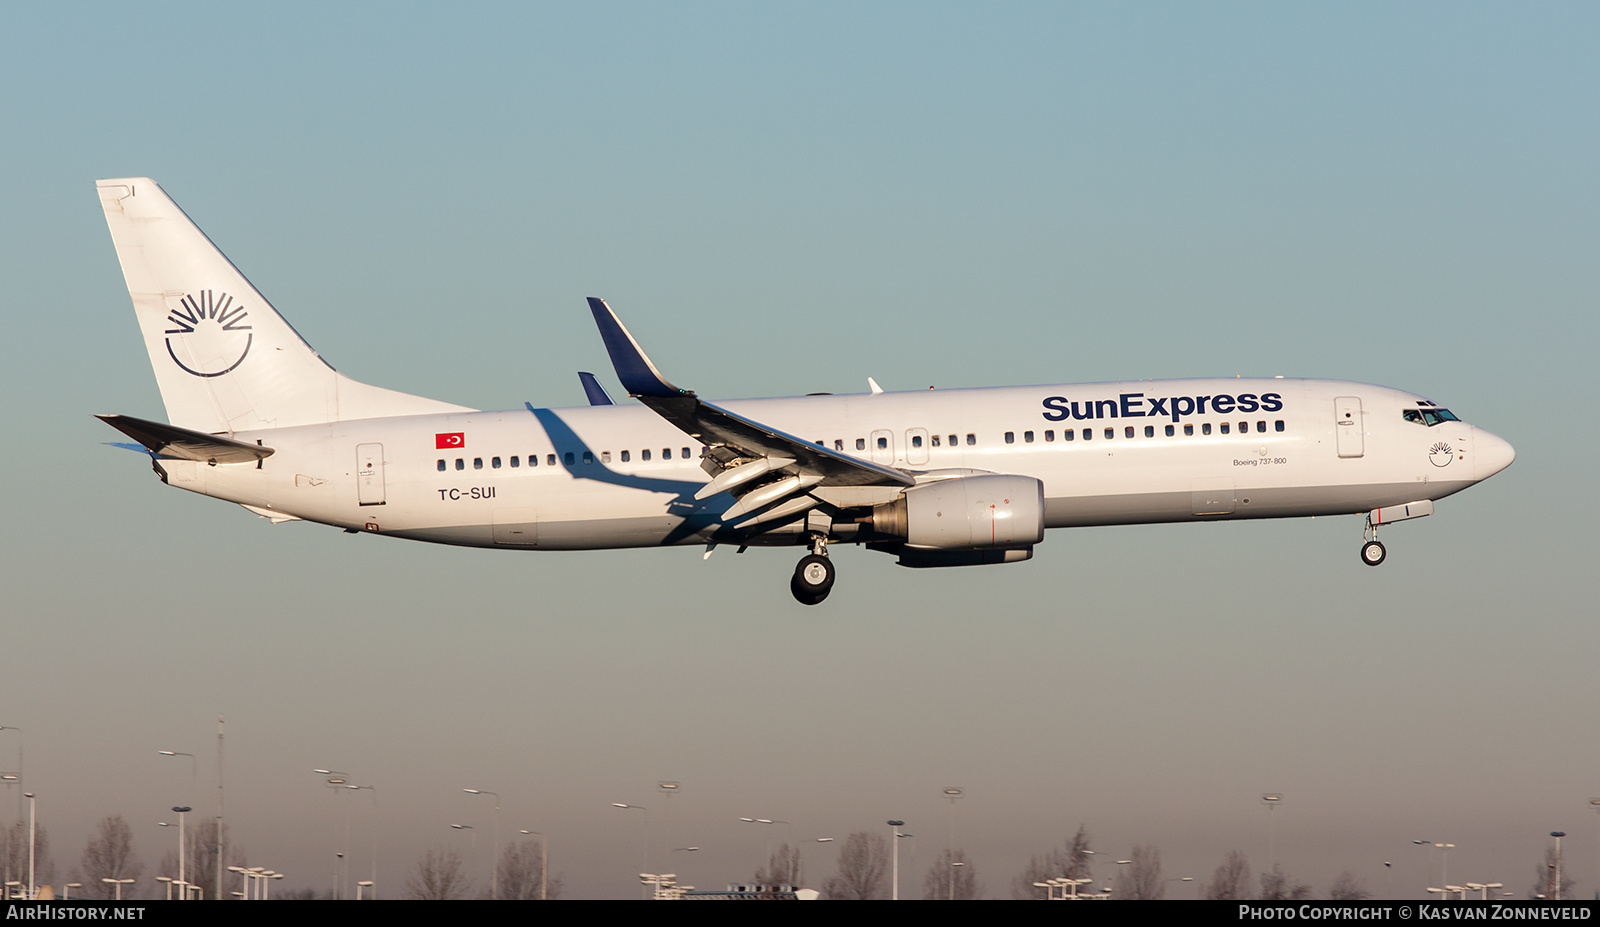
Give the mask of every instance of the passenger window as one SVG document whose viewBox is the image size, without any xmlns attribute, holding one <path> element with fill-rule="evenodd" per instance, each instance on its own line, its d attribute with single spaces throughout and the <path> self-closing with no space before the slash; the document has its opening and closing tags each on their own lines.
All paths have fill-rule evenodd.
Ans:
<svg viewBox="0 0 1600 927">
<path fill-rule="evenodd" d="M 941 447 L 941 437 L 938 435 L 931 435 L 931 447 Z"/>
<path fill-rule="evenodd" d="M 602 463 L 610 464 L 611 460 L 611 451 L 602 451 L 601 455 L 601 459 Z"/>
<path fill-rule="evenodd" d="M 1135 430 L 1134 426 L 1125 426 L 1125 438 L 1131 438 L 1135 437 Z"/>
<path fill-rule="evenodd" d="M 483 462 L 482 458 L 475 458 L 473 462 L 473 468 L 476 470 L 481 470 L 483 467 Z"/>
<path fill-rule="evenodd" d="M 455 468 L 457 471 L 461 471 L 465 469 L 464 459 L 458 457 L 455 461 Z"/>
<path fill-rule="evenodd" d="M 512 456 L 509 461 L 510 468 L 520 468 L 520 460 L 518 456 Z"/>
<path fill-rule="evenodd" d="M 1004 440 L 1006 444 L 1015 444 L 1015 437 L 1014 432 L 1008 432 L 1010 431 L 1004 433 Z"/>
<path fill-rule="evenodd" d="M 1084 428 L 1082 431 L 1082 439 L 1086 441 L 1092 440 L 1093 432 L 1091 428 Z"/>
<path fill-rule="evenodd" d="M 573 452 L 565 452 L 563 456 L 564 465 L 571 466 L 575 464 L 575 456 Z"/>
<path fill-rule="evenodd" d="M 1264 433 L 1266 430 L 1266 425 L 1265 421 L 1258 421 L 1256 429 L 1258 433 Z"/>
<path fill-rule="evenodd" d="M 1146 425 L 1144 428 L 1144 436 L 1148 438 L 1154 436 L 1154 426 Z"/>
<path fill-rule="evenodd" d="M 1202 423 L 1202 435 L 1210 435 L 1212 431 L 1212 425 L 1209 423 Z"/>
<path fill-rule="evenodd" d="M 835 439 L 834 444 L 834 450 L 839 451 L 844 451 L 844 443 L 842 439 Z"/>
<path fill-rule="evenodd" d="M 1280 432 L 1285 431 L 1285 422 L 1282 420 L 1276 420 L 1274 425 L 1275 431 Z"/>
<path fill-rule="evenodd" d="M 437 462 L 437 470 L 442 472 L 447 469 L 446 465 L 446 461 L 443 459 L 439 459 Z"/>
<path fill-rule="evenodd" d="M 1069 429 L 1063 430 L 1062 436 L 1064 441 L 1074 441 L 1076 434 L 1075 430 Z"/>
<path fill-rule="evenodd" d="M 1165 426 L 1165 435 L 1170 437 L 1175 435 L 1175 426 L 1170 424 Z"/>
<path fill-rule="evenodd" d="M 1024 434 L 1024 443 L 1034 443 L 1034 432 L 1030 431 L 1026 431 Z"/>
<path fill-rule="evenodd" d="M 691 458 L 690 448 L 684 446 L 681 450 L 681 458 L 686 460 Z"/>
<path fill-rule="evenodd" d="M 584 465 L 592 465 L 594 461 L 593 453 L 590 451 L 584 451 L 582 454 Z"/>
<path fill-rule="evenodd" d="M 855 441 L 855 449 L 859 451 L 867 449 L 866 448 L 865 438 L 857 438 Z"/>
<path fill-rule="evenodd" d="M 966 444 L 969 446 L 976 446 L 976 438 L 974 433 L 970 433 L 966 435 Z"/>
<path fill-rule="evenodd" d="M 878 437 L 876 440 L 876 445 L 879 450 L 887 449 L 887 437 Z"/>
<path fill-rule="evenodd" d="M 1184 434 L 1187 436 L 1192 436 L 1194 433 L 1194 426 L 1191 424 L 1184 424 Z"/>
<path fill-rule="evenodd" d="M 1106 427 L 1104 430 L 1104 435 L 1107 440 L 1113 439 L 1114 435 L 1115 429 L 1111 427 Z"/>
<path fill-rule="evenodd" d="M 1238 430 L 1240 434 L 1245 434 L 1249 432 L 1249 423 L 1242 421 L 1238 423 Z"/>
<path fill-rule="evenodd" d="M 913 435 L 911 444 L 913 448 L 922 448 L 923 444 L 922 436 L 918 435 Z"/>
<path fill-rule="evenodd" d="M 624 450 L 620 452 L 620 456 L 621 462 L 629 462 L 631 456 L 629 450 Z"/>
<path fill-rule="evenodd" d="M 642 449 L 641 456 L 642 461 L 649 462 L 652 458 L 652 453 L 650 449 Z"/>
<path fill-rule="evenodd" d="M 1055 434 L 1053 430 L 1046 430 L 1044 433 L 1044 441 L 1047 443 L 1053 443 L 1055 438 Z"/>
<path fill-rule="evenodd" d="M 491 467 L 495 469 L 501 468 L 502 464 L 501 458 L 497 457 L 493 457 L 491 460 Z"/>
<path fill-rule="evenodd" d="M 557 466 L 557 456 L 553 453 L 547 454 L 547 466 Z M 570 464 L 570 453 L 568 456 L 568 461 Z"/>
<path fill-rule="evenodd" d="M 672 458 L 672 453 L 670 448 L 663 448 L 662 453 L 663 460 Z"/>
<path fill-rule="evenodd" d="M 1220 430 L 1221 434 L 1230 434 L 1230 423 L 1226 422 L 1222 422 L 1220 426 Z"/>
</svg>

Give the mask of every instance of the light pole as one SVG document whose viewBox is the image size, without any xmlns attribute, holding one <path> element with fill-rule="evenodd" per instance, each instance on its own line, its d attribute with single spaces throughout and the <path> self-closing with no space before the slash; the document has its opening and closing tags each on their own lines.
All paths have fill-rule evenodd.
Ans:
<svg viewBox="0 0 1600 927">
<path fill-rule="evenodd" d="M 619 809 L 628 810 L 639 810 L 645 813 L 643 851 L 643 861 L 642 872 L 650 870 L 649 861 L 649 809 L 644 807 L 625 803 L 612 802 L 612 806 Z"/>
<path fill-rule="evenodd" d="M 335 899 L 341 901 L 344 897 L 345 882 L 344 861 L 348 858 L 349 840 L 349 814 L 346 806 L 344 818 L 344 842 L 342 851 L 336 851 Z M 335 802 L 340 800 L 336 797 L 342 794 L 348 784 L 348 773 L 330 769 L 314 769 L 313 773 L 325 777 L 325 783 L 335 796 Z"/>
<path fill-rule="evenodd" d="M 1263 793 L 1260 800 L 1267 810 L 1267 816 L 1269 836 L 1269 848 L 1268 861 L 1269 871 L 1275 869 L 1275 848 L 1273 820 L 1273 811 L 1283 801 L 1283 794 L 1275 793 Z"/>
<path fill-rule="evenodd" d="M 662 780 L 657 782 L 657 790 L 663 797 L 664 808 L 663 813 L 664 821 L 662 827 L 662 836 L 663 844 L 670 847 L 672 843 L 671 830 L 672 823 L 671 810 L 673 806 L 673 797 L 681 790 L 681 782 L 674 780 Z"/>
<path fill-rule="evenodd" d="M 1452 843 L 1435 843 L 1434 847 L 1440 850 L 1441 862 L 1441 884 L 1448 884 L 1448 860 L 1447 851 L 1457 846 Z"/>
<path fill-rule="evenodd" d="M 376 852 L 378 821 L 375 786 L 369 785 L 360 786 L 354 785 L 347 785 L 346 790 L 369 790 L 372 794 L 372 811 L 370 825 L 370 879 L 369 883 L 371 900 L 377 900 L 376 883 Z"/>
<path fill-rule="evenodd" d="M 17 731 L 17 758 L 15 771 L 0 771 L 0 781 L 6 785 L 8 799 L 13 785 L 21 785 L 23 781 L 23 753 L 22 730 L 16 726 L 0 725 L 0 732 L 9 731 Z M 4 866 L 4 879 L 7 885 L 15 881 L 13 868 L 16 863 L 12 853 L 12 842 L 8 839 L 3 841 L 5 857 Z M 14 821 L 21 821 L 21 798 L 19 793 Z M 9 896 L 9 890 L 0 893 L 0 897 Z"/>
<path fill-rule="evenodd" d="M 115 885 L 115 900 L 119 902 L 122 900 L 122 889 L 123 885 L 135 883 L 135 879 L 130 878 L 126 879 L 118 879 L 106 877 L 101 879 L 102 882 Z"/>
<path fill-rule="evenodd" d="M 898 900 L 898 840 L 902 837 L 911 835 L 901 834 L 899 828 L 904 826 L 905 822 L 901 820 L 890 820 L 886 823 L 892 828 L 893 862 L 892 900 Z"/>
<path fill-rule="evenodd" d="M 548 883 L 547 870 L 548 858 L 547 847 L 548 837 L 543 833 L 524 829 L 519 832 L 524 835 L 540 836 L 541 853 L 541 900 L 548 900 Z"/>
<path fill-rule="evenodd" d="M 1564 831 L 1551 831 L 1550 835 L 1556 840 L 1555 872 L 1554 885 L 1555 900 L 1562 900 L 1562 838 L 1566 835 Z"/>
<path fill-rule="evenodd" d="M 1600 797 L 1589 799 L 1589 805 L 1597 811 L 1597 824 L 1596 863 L 1597 874 L 1596 887 L 1597 899 L 1600 899 Z"/>
<path fill-rule="evenodd" d="M 29 801 L 29 835 L 27 900 L 34 900 L 37 895 L 35 880 L 36 817 L 36 802 L 35 793 L 25 791 L 24 796 Z"/>
<path fill-rule="evenodd" d="M 193 809 L 189 806 L 175 806 L 171 809 L 179 816 L 179 871 L 178 882 L 182 888 L 180 895 L 180 900 L 188 900 L 188 884 L 186 880 L 186 863 L 185 826 L 186 814 Z"/>
<path fill-rule="evenodd" d="M 498 833 L 500 805 L 500 796 L 496 792 L 474 789 L 462 789 L 468 794 L 493 796 L 495 801 L 494 808 L 493 834 L 494 850 L 491 854 L 491 900 L 498 900 L 498 856 L 499 852 Z"/>
<path fill-rule="evenodd" d="M 947 859 L 951 861 L 952 867 L 956 865 L 954 861 L 954 818 L 956 802 L 964 796 L 964 790 L 956 786 L 943 789 L 942 796 L 949 800 L 949 828 L 948 854 Z M 952 868 L 949 890 L 949 898 L 953 901 L 954 881 L 954 874 Z"/>
</svg>

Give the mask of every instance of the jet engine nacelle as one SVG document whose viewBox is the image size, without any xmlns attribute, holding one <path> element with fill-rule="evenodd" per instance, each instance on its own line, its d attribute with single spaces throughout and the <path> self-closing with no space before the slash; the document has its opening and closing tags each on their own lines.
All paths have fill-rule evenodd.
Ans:
<svg viewBox="0 0 1600 927">
<path fill-rule="evenodd" d="M 875 533 L 904 539 L 907 547 L 934 550 L 966 550 L 1030 546 L 1043 540 L 1044 520 L 1043 484 L 1037 479 L 1023 476 L 990 474 L 951 479 L 914 486 L 894 502 L 874 507 L 872 525 Z"/>
</svg>

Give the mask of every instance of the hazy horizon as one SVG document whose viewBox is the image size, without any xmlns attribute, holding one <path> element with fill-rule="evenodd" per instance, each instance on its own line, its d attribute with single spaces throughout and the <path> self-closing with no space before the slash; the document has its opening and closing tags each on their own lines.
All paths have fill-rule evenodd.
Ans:
<svg viewBox="0 0 1600 927">
<path fill-rule="evenodd" d="M 1260 793 L 1282 792 L 1271 840 L 1283 870 L 1322 893 L 1347 869 L 1377 894 L 1421 895 L 1428 857 L 1412 840 L 1450 842 L 1450 880 L 1499 881 L 1523 897 L 1555 829 L 1584 898 L 1600 890 L 1600 740 L 1585 713 L 1595 705 L 1595 430 L 1589 426 L 1600 289 L 1593 5 L 1163 4 L 600 5 L 28 6 L 1 13 L 15 47 L 0 63 L 0 122 L 14 186 L 0 227 L 6 434 L 0 727 L 0 772 L 19 747 L 63 877 L 101 816 L 127 818 L 148 878 L 175 838 L 158 826 L 174 803 L 210 807 L 217 716 L 227 716 L 227 823 L 251 863 L 287 873 L 277 891 L 328 890 L 349 810 L 354 878 L 367 878 L 372 796 L 332 798 L 312 769 L 332 767 L 377 790 L 379 895 L 393 899 L 426 847 L 486 845 L 493 804 L 467 787 L 501 793 L 501 836 L 542 830 L 569 898 L 637 898 L 644 817 L 611 802 L 650 807 L 650 866 L 705 889 L 752 878 L 771 844 L 908 824 L 901 892 L 914 897 L 951 830 L 942 788 L 963 787 L 953 826 L 990 896 L 1083 824 L 1106 855 L 1154 844 L 1169 878 L 1207 879 L 1233 848 L 1265 868 L 1269 826 Z M 165 418 L 92 182 L 152 176 L 331 365 L 358 380 L 479 408 L 582 405 L 577 369 L 621 396 L 583 297 L 607 297 L 670 380 L 713 398 L 905 389 L 1244 374 L 1350 379 L 1419 391 L 1516 446 L 1512 468 L 1384 534 L 1388 563 L 1361 566 L 1359 517 L 1051 531 L 1028 564 L 949 570 L 901 570 L 887 557 L 840 545 L 838 586 L 821 607 L 795 605 L 786 587 L 798 550 L 535 553 L 455 549 L 262 520 L 237 507 L 165 487 L 94 413 Z M 804 859 L 813 886 L 833 872 L 832 849 L 810 842 Z M 668 816 L 657 781 L 681 781 Z"/>
</svg>

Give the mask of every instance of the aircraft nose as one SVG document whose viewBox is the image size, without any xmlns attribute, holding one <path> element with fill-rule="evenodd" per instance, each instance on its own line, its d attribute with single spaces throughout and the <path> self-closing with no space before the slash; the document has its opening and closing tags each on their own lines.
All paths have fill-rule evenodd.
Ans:
<svg viewBox="0 0 1600 927">
<path fill-rule="evenodd" d="M 1475 472 L 1477 479 L 1482 480 L 1494 475 L 1509 466 L 1515 459 L 1515 450 L 1507 441 L 1480 428 L 1474 428 L 1473 446 L 1476 460 L 1475 465 Z"/>
</svg>

